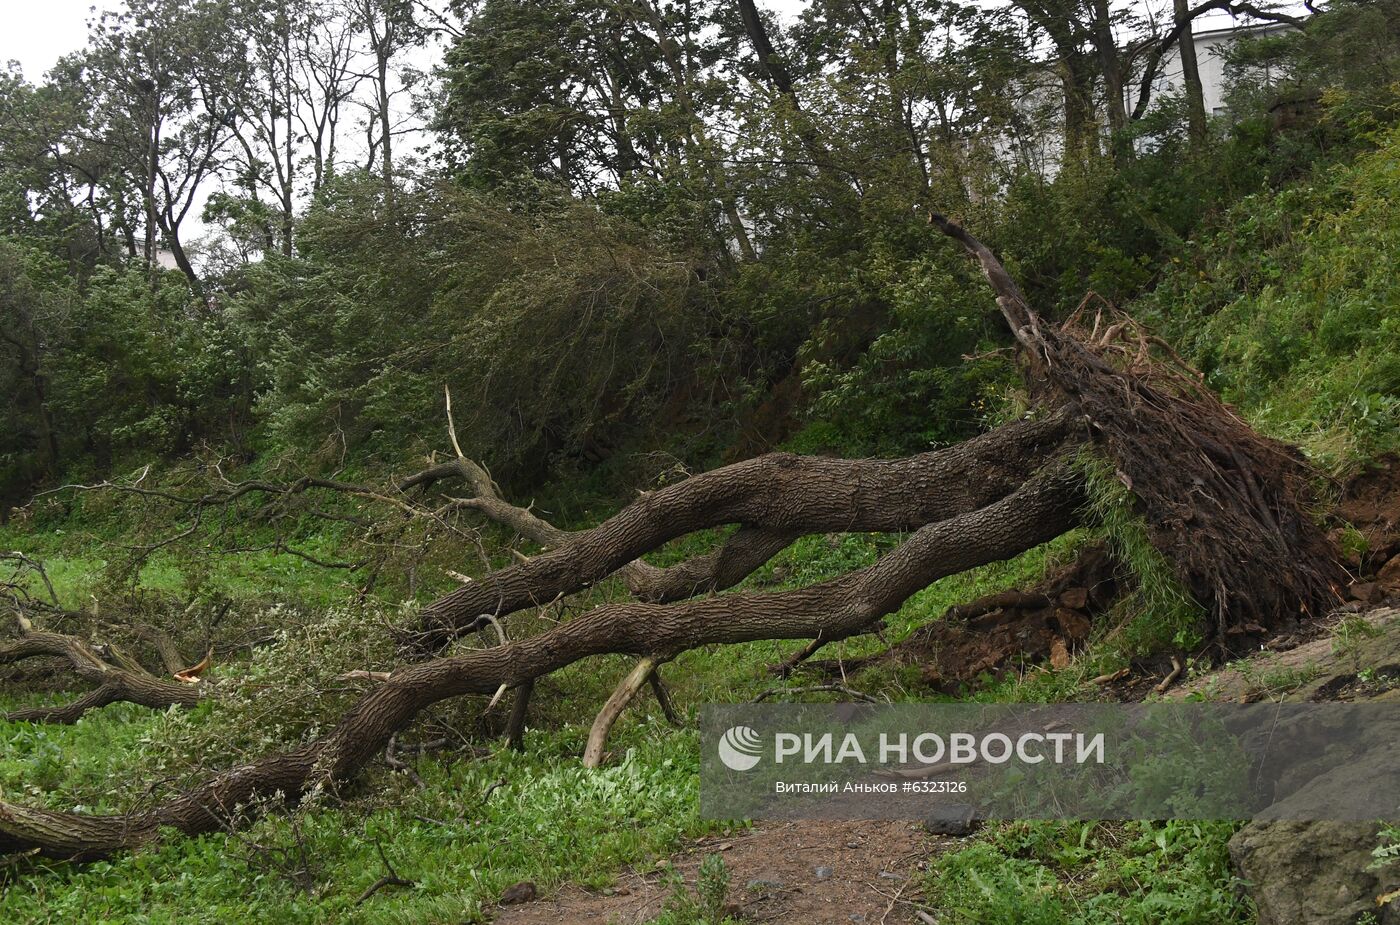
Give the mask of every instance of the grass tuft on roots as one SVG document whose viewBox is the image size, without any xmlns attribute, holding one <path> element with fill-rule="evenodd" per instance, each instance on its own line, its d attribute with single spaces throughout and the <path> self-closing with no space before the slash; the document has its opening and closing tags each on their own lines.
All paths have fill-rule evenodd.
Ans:
<svg viewBox="0 0 1400 925">
<path fill-rule="evenodd" d="M 1115 605 L 1113 626 L 1104 642 L 1123 656 L 1140 655 L 1170 647 L 1192 651 L 1204 643 L 1208 612 L 1185 590 L 1169 560 L 1152 544 L 1151 535 L 1133 494 L 1121 481 L 1111 460 L 1088 446 L 1079 452 L 1074 463 L 1083 476 L 1086 501 L 1086 518 L 1101 529 L 1117 562 L 1130 574 L 1132 590 Z"/>
</svg>

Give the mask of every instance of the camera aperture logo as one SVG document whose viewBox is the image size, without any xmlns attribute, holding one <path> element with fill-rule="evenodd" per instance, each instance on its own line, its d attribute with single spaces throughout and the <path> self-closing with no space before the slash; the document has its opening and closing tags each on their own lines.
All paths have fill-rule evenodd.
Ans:
<svg viewBox="0 0 1400 925">
<path fill-rule="evenodd" d="M 718 744 L 718 754 L 721 761 L 727 768 L 736 771 L 747 771 L 755 767 L 760 762 L 762 747 L 762 739 L 758 732 L 748 726 L 738 725 L 729 728 L 721 737 Z"/>
</svg>

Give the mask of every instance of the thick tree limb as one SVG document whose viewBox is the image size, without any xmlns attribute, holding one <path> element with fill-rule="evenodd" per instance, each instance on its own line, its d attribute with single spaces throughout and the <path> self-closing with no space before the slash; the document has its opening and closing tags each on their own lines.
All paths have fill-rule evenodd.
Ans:
<svg viewBox="0 0 1400 925">
<path fill-rule="evenodd" d="M 640 600 L 663 603 L 732 587 L 791 543 L 800 534 L 789 531 L 742 527 L 732 537 L 711 551 L 666 568 L 654 566 L 639 558 L 622 566 L 619 575 L 632 594 Z M 460 478 L 473 493 L 470 497 L 452 499 L 457 507 L 474 511 L 518 533 L 547 550 L 566 545 L 580 534 L 562 530 L 539 517 L 529 509 L 512 504 L 501 497 L 498 487 L 483 467 L 467 458 L 461 457 L 454 461 L 434 466 L 398 483 L 401 490 L 430 485 L 444 480 Z"/>
<path fill-rule="evenodd" d="M 230 769 L 158 807 L 130 815 L 92 816 L 22 807 L 0 801 L 0 854 L 38 850 L 53 856 L 94 858 L 150 842 L 165 825 L 187 834 L 205 833 L 237 820 L 241 808 L 278 791 L 293 800 L 318 780 L 345 780 L 382 752 L 391 737 L 431 704 L 465 694 L 490 695 L 502 682 L 515 687 L 589 656 L 618 652 L 665 660 L 696 646 L 770 639 L 842 638 L 897 609 L 909 596 L 938 578 L 1011 556 L 1057 536 L 1074 525 L 1081 500 L 1076 477 L 1058 465 L 988 507 L 925 526 L 872 566 L 808 588 L 772 594 L 737 594 L 666 605 L 628 603 L 604 606 L 534 637 L 402 668 L 362 697 L 325 736 L 306 745 Z"/>
<path fill-rule="evenodd" d="M 428 648 L 484 626 L 483 613 L 498 617 L 582 590 L 678 536 L 730 522 L 745 526 L 709 560 L 703 557 L 666 577 L 688 575 L 689 568 L 709 580 L 690 587 L 717 588 L 730 579 L 737 581 L 798 534 L 831 531 L 902 531 L 978 509 L 1008 494 L 1071 436 L 1070 416 L 1062 413 L 1043 420 L 1012 424 L 953 447 L 896 460 L 849 460 L 773 453 L 711 471 L 645 495 L 598 527 L 572 535 L 564 545 L 460 588 L 423 609 L 417 634 L 404 641 Z M 683 590 L 691 578 L 678 582 Z"/>
<path fill-rule="evenodd" d="M 507 725 L 506 735 L 508 747 L 515 751 L 524 751 L 524 737 L 528 715 L 529 704 L 534 685 L 533 679 L 524 682 L 516 687 L 511 711 Z"/>
<path fill-rule="evenodd" d="M 63 657 L 79 677 L 96 685 L 95 690 L 64 706 L 13 711 L 6 716 L 8 720 L 65 723 L 73 723 L 88 710 L 116 702 L 131 702 L 156 709 L 163 709 L 173 705 L 190 706 L 197 702 L 200 692 L 198 685 L 162 679 L 150 674 L 130 659 L 122 659 L 120 665 L 107 661 L 86 641 L 76 637 L 34 629 L 27 617 L 17 613 L 16 617 L 20 632 L 19 638 L 0 645 L 0 664 L 8 664 L 35 657 Z"/>
<path fill-rule="evenodd" d="M 591 728 L 581 762 L 585 768 L 598 768 L 602 763 L 608 735 L 623 711 L 653 674 L 659 663 L 658 659 L 652 656 L 643 656 L 623 679 L 597 715 Z"/>
<path fill-rule="evenodd" d="M 683 721 L 674 706 L 669 693 L 660 675 L 660 670 L 659 666 L 652 670 L 648 678 L 648 682 L 668 723 L 674 726 L 679 727 L 683 725 Z"/>
<path fill-rule="evenodd" d="M 168 634 L 148 624 L 137 624 L 132 627 L 132 632 L 152 647 L 157 653 L 167 673 L 174 676 L 184 671 L 187 662 Z"/>
</svg>

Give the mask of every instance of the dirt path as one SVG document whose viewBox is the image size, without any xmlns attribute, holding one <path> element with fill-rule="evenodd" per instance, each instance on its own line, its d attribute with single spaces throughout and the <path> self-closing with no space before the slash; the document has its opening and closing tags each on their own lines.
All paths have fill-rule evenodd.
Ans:
<svg viewBox="0 0 1400 925">
<path fill-rule="evenodd" d="M 735 913 L 752 922 L 781 922 L 805 925 L 903 925 L 917 921 L 911 905 L 897 900 L 916 895 L 927 855 L 952 839 L 926 834 L 918 823 L 861 821 L 849 822 L 796 821 L 761 823 L 744 832 L 702 839 L 670 859 L 693 890 L 699 866 L 706 855 L 719 852 L 731 874 L 729 898 Z M 657 916 L 671 891 L 661 870 L 623 873 L 611 893 L 597 893 L 566 885 L 558 894 L 524 905 L 503 908 L 494 920 L 499 925 L 555 925 L 559 923 L 597 923 L 601 925 L 635 925 Z"/>
</svg>

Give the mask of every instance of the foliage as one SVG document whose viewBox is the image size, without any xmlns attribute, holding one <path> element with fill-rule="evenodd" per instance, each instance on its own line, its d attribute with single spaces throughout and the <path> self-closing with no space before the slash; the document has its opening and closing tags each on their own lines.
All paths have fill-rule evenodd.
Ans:
<svg viewBox="0 0 1400 925">
<path fill-rule="evenodd" d="M 1108 639 L 1126 654 L 1142 654 L 1170 646 L 1188 652 L 1201 643 L 1205 611 L 1189 595 L 1176 577 L 1170 564 L 1150 542 L 1146 526 L 1129 489 L 1121 480 L 1110 461 L 1090 451 L 1083 451 L 1075 462 L 1085 477 L 1088 516 L 1104 531 L 1115 557 L 1131 575 L 1134 589 L 1114 607 L 1121 620 Z"/>
<path fill-rule="evenodd" d="M 650 925 L 736 925 L 738 920 L 727 915 L 725 910 L 730 884 L 730 874 L 721 856 L 717 854 L 709 854 L 703 860 L 699 869 L 694 894 L 688 889 L 678 871 L 673 868 L 669 871 L 668 884 L 671 890 L 660 915 L 651 921 Z"/>
<path fill-rule="evenodd" d="M 1400 857 L 1400 827 L 1389 825 L 1383 828 L 1380 834 L 1381 841 L 1372 853 L 1374 859 L 1372 867 L 1377 868 L 1383 867 L 1396 862 Z"/>
<path fill-rule="evenodd" d="M 1185 245 L 1160 286 L 1144 303 L 1145 309 L 1206 373 L 1207 383 L 1240 408 L 1251 423 L 1279 438 L 1299 443 L 1320 462 L 1338 468 L 1396 448 L 1400 424 L 1400 361 L 1393 347 L 1400 332 L 1400 290 L 1388 262 L 1400 244 L 1400 211 L 1393 192 L 1400 181 L 1400 133 L 1390 128 L 1376 138 L 1377 149 L 1320 172 L 1314 182 L 1250 196 L 1232 211 L 1217 234 Z"/>
<path fill-rule="evenodd" d="M 745 319 L 730 316 L 706 280 L 706 260 L 665 251 L 645 230 L 587 204 L 557 198 L 533 212 L 517 212 L 495 197 L 441 184 L 400 194 L 389 214 L 376 181 L 347 179 L 334 186 L 300 226 L 300 254 L 292 260 L 269 260 L 252 271 L 253 290 L 238 302 L 238 318 L 252 334 L 269 384 L 257 405 L 275 445 L 306 448 L 333 432 L 341 443 L 403 459 L 411 449 L 441 446 L 443 386 L 452 387 L 461 442 L 504 470 L 541 469 L 556 455 L 606 454 L 618 440 L 676 424 L 721 397 L 730 370 L 745 368 L 747 345 L 732 332 Z"/>
</svg>

